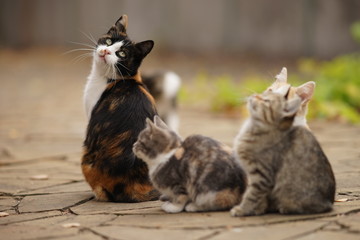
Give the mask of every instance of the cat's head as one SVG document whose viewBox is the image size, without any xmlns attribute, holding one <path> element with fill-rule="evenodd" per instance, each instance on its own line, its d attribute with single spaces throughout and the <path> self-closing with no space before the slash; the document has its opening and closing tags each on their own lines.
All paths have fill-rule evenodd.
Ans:
<svg viewBox="0 0 360 240">
<path fill-rule="evenodd" d="M 296 114 L 301 106 L 301 98 L 296 96 L 291 99 L 286 99 L 283 95 L 269 91 L 262 94 L 256 94 L 249 97 L 248 102 L 248 108 L 250 115 L 251 120 L 256 127 L 262 130 L 278 129 L 283 130 L 289 129 L 293 124 L 294 119 Z"/>
<path fill-rule="evenodd" d="M 154 44 L 153 40 L 149 40 L 137 43 L 132 42 L 128 37 L 126 31 L 127 29 L 128 19 L 127 15 L 123 15 L 116 21 L 115 25 L 110 28 L 108 32 L 99 38 L 94 54 L 94 61 L 103 71 L 106 78 L 111 79 L 122 79 L 135 76 L 142 61 L 148 53 L 152 50 Z"/>
<path fill-rule="evenodd" d="M 287 81 L 287 70 L 284 66 L 281 71 L 275 78 L 274 83 L 264 92 L 273 92 L 278 93 L 282 95 L 288 99 L 292 99 L 296 97 L 300 97 L 302 102 L 300 107 L 297 113 L 293 124 L 296 126 L 304 126 L 308 128 L 306 121 L 306 116 L 308 108 L 308 104 L 312 97 L 314 92 L 315 86 L 315 82 L 311 81 L 305 83 L 300 86 L 296 87 L 291 86 Z"/>
<path fill-rule="evenodd" d="M 154 122 L 147 118 L 146 121 L 146 128 L 139 134 L 137 142 L 133 145 L 133 151 L 137 157 L 141 158 L 148 163 L 156 159 L 160 156 L 163 156 L 170 153 L 174 150 L 181 146 L 181 139 L 174 131 L 170 130 L 166 124 L 156 115 L 154 118 Z"/>
</svg>

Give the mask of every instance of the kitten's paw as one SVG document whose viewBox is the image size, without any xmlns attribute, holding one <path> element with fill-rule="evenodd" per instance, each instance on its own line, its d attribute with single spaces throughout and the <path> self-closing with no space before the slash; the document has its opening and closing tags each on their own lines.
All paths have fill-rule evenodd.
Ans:
<svg viewBox="0 0 360 240">
<path fill-rule="evenodd" d="M 174 204 L 170 202 L 165 202 L 161 207 L 165 212 L 172 213 L 176 213 L 180 212 L 184 209 L 184 205 L 176 204 Z"/>
<path fill-rule="evenodd" d="M 190 203 L 186 205 L 185 210 L 185 211 L 190 212 L 195 212 L 200 211 L 200 210 L 197 205 L 193 203 Z"/>
<path fill-rule="evenodd" d="M 240 206 L 237 206 L 233 207 L 230 211 L 231 216 L 234 217 L 240 217 L 249 215 L 247 214 L 246 214 Z"/>
<path fill-rule="evenodd" d="M 248 216 L 252 216 L 261 215 L 265 213 L 262 211 L 257 211 L 250 209 L 247 210 L 242 207 L 243 206 L 238 205 L 238 206 L 233 207 L 230 211 L 231 216 L 236 217 Z"/>
</svg>

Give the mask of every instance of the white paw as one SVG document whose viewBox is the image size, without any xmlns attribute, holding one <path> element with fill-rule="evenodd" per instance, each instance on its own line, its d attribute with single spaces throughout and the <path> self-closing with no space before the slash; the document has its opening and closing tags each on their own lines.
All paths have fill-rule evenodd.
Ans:
<svg viewBox="0 0 360 240">
<path fill-rule="evenodd" d="M 185 210 L 188 212 L 195 212 L 199 211 L 199 209 L 194 203 L 190 203 L 186 205 Z"/>
<path fill-rule="evenodd" d="M 239 217 L 247 215 L 245 214 L 240 206 L 236 206 L 234 207 L 230 210 L 230 212 L 231 216 L 235 217 Z"/>
<path fill-rule="evenodd" d="M 170 202 L 166 202 L 161 206 L 164 211 L 170 213 L 176 213 L 180 212 L 184 209 L 184 205 L 174 204 Z"/>
</svg>

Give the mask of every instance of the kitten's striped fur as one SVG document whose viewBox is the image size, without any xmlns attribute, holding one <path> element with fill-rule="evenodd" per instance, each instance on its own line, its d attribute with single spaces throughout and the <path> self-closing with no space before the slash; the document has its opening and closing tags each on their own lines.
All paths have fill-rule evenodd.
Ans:
<svg viewBox="0 0 360 240">
<path fill-rule="evenodd" d="M 260 95 L 252 95 L 248 101 L 248 109 L 250 113 L 250 118 L 237 137 L 234 145 L 237 156 L 243 164 L 249 176 L 249 185 L 246 191 L 242 202 L 231 210 L 231 216 L 259 215 L 268 212 L 279 212 L 283 214 L 295 214 L 318 213 L 331 210 L 334 199 L 335 189 L 335 181 L 331 166 L 321 147 L 311 132 L 305 126 L 292 126 L 296 114 L 301 105 L 301 99 L 298 97 L 288 100 L 281 94 L 268 91 Z"/>
</svg>

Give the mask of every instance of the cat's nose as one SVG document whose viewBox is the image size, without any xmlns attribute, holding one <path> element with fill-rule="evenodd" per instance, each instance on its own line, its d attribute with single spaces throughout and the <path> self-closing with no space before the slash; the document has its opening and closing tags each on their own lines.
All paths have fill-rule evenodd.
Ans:
<svg viewBox="0 0 360 240">
<path fill-rule="evenodd" d="M 103 57 L 103 56 L 111 54 L 112 53 L 108 50 L 106 49 L 102 49 L 99 51 L 99 55 Z"/>
</svg>

